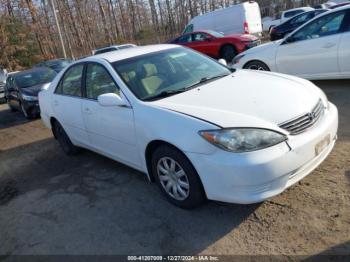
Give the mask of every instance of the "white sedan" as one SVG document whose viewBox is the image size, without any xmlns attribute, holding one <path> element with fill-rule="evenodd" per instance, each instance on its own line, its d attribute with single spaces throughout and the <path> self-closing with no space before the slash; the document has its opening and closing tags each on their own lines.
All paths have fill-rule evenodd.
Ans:
<svg viewBox="0 0 350 262">
<path fill-rule="evenodd" d="M 76 62 L 59 74 L 48 89 L 40 92 L 39 98 L 42 119 L 68 155 L 77 153 L 79 147 L 86 148 L 128 165 L 146 174 L 149 180 L 157 182 L 161 190 L 172 204 L 185 208 L 194 208 L 207 199 L 237 203 L 256 203 L 277 195 L 306 176 L 320 164 L 331 151 L 335 143 L 338 123 L 338 115 L 336 107 L 328 101 L 324 93 L 309 81 L 289 76 L 270 73 L 229 69 L 216 61 L 189 49 L 172 45 L 157 45 L 128 49 L 94 56 Z"/>
<path fill-rule="evenodd" d="M 315 18 L 297 29 L 284 39 L 262 45 L 246 51 L 237 56 L 233 61 L 233 68 L 239 68 L 272 71 L 294 75 L 312 80 L 331 79 L 343 79 L 350 78 L 350 6 L 346 6 L 325 13 Z"/>
</svg>

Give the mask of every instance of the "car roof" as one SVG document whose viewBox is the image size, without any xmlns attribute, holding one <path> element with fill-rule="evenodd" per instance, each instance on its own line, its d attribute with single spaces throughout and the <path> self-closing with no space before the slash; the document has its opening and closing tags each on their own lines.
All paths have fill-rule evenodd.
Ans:
<svg viewBox="0 0 350 262">
<path fill-rule="evenodd" d="M 350 5 L 345 5 L 343 6 L 338 7 L 330 10 L 333 12 L 336 12 L 342 10 L 350 9 Z"/>
<path fill-rule="evenodd" d="M 89 60 L 93 57 L 94 58 L 98 58 L 106 60 L 111 63 L 114 62 L 134 57 L 159 51 L 161 51 L 179 47 L 178 45 L 164 44 L 160 44 L 158 45 L 136 46 L 136 47 L 128 49 L 123 49 L 109 52 L 100 54 L 93 56 L 88 57 L 81 60 L 79 61 Z"/>
<path fill-rule="evenodd" d="M 99 51 L 106 49 L 113 48 L 118 48 L 126 46 L 135 46 L 137 45 L 130 43 L 126 43 L 128 44 L 114 45 L 108 46 L 100 48 L 95 49 L 93 50 L 94 52 Z"/>
<path fill-rule="evenodd" d="M 285 10 L 284 12 L 294 11 L 299 10 L 310 10 L 310 11 L 314 9 L 315 8 L 309 7 L 305 6 L 307 7 L 301 7 Z"/>
</svg>

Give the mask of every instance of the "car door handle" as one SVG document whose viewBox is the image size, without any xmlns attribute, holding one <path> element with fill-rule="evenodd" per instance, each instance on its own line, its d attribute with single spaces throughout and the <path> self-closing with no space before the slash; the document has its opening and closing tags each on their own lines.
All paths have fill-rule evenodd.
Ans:
<svg viewBox="0 0 350 262">
<path fill-rule="evenodd" d="M 335 46 L 337 44 L 333 43 L 327 43 L 322 47 L 325 48 L 330 48 Z"/>
<path fill-rule="evenodd" d="M 54 106 L 58 106 L 59 104 L 57 100 L 54 100 L 53 104 Z"/>
</svg>

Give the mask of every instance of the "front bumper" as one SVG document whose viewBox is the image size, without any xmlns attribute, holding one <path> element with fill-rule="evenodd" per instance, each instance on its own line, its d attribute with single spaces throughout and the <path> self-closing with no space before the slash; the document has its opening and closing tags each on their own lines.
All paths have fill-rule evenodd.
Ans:
<svg viewBox="0 0 350 262">
<path fill-rule="evenodd" d="M 40 110 L 39 103 L 38 101 L 24 101 L 24 104 L 23 104 L 27 112 L 29 112 L 33 115 L 38 115 L 40 114 Z"/>
<path fill-rule="evenodd" d="M 319 166 L 332 150 L 335 143 L 338 125 L 338 112 L 336 107 L 330 103 L 330 108 L 326 110 L 321 119 L 310 129 L 299 135 L 293 136 L 289 136 L 288 141 L 266 149 L 249 153 L 238 154 L 228 152 L 218 149 L 212 154 L 208 155 L 186 152 L 186 154 L 193 164 L 197 171 L 203 184 L 208 199 L 232 203 L 247 204 L 260 202 L 277 195 L 281 193 L 289 187 L 301 180 Z M 316 146 L 328 136 L 331 138 L 330 142 L 317 156 L 315 150 Z"/>
</svg>

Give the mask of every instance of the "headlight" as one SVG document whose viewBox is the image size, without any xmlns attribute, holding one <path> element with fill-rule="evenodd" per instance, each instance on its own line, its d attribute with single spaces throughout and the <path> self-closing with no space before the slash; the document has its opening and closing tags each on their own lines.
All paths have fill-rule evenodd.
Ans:
<svg viewBox="0 0 350 262">
<path fill-rule="evenodd" d="M 231 129 L 212 130 L 204 131 L 200 131 L 199 134 L 205 139 L 209 142 L 222 149 L 228 151 L 238 153 L 249 152 L 258 150 L 273 146 L 287 140 L 286 136 L 280 133 L 273 131 L 265 129 L 251 128 L 233 128 Z"/>
<path fill-rule="evenodd" d="M 38 101 L 38 97 L 34 96 L 24 95 L 22 95 L 23 99 L 27 101 Z"/>
<path fill-rule="evenodd" d="M 246 55 L 241 54 L 243 55 L 237 55 L 233 60 L 233 64 L 236 64 L 240 62 L 240 60 Z"/>
</svg>

